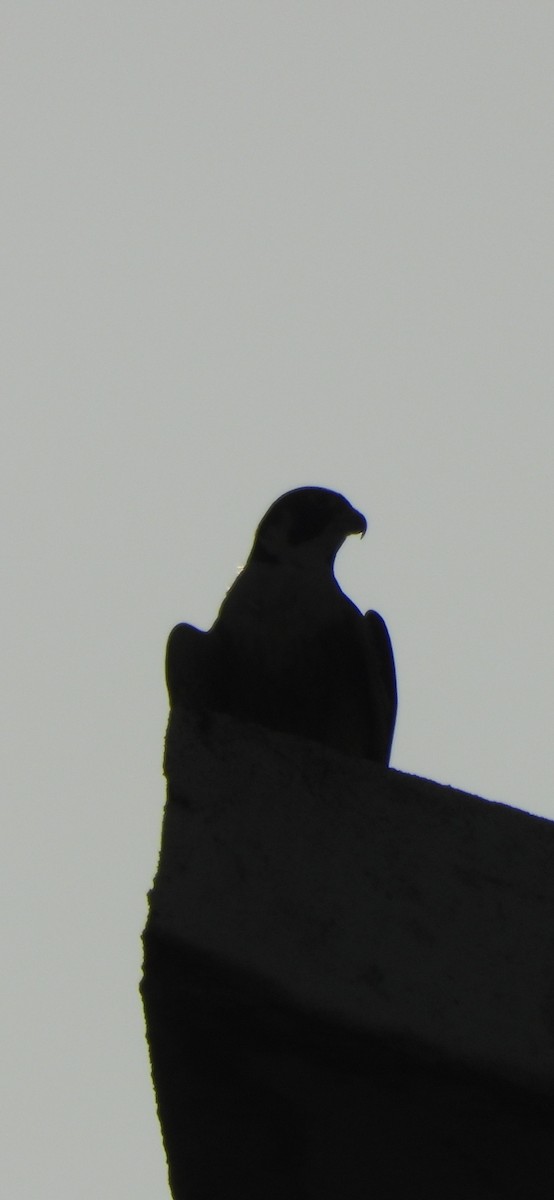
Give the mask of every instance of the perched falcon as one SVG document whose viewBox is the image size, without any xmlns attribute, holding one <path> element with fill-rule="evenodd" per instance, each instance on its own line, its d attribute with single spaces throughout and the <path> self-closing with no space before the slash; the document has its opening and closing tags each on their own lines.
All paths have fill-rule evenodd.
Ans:
<svg viewBox="0 0 554 1200">
<path fill-rule="evenodd" d="M 347 753 L 385 764 L 389 762 L 397 705 L 394 658 L 385 622 L 376 611 L 363 614 L 341 590 L 333 573 L 335 556 L 349 534 L 365 534 L 368 522 L 342 495 L 324 488 L 301 486 L 276 500 L 259 524 L 247 563 L 226 595 L 212 629 L 205 633 L 183 623 L 174 627 L 167 647 L 166 674 L 170 701 L 215 710 L 283 732 L 312 739 Z"/>
</svg>

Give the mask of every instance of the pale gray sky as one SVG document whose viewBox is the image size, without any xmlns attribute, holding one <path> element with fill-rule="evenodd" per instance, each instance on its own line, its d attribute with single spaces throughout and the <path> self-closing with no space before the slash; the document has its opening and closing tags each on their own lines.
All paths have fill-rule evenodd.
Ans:
<svg viewBox="0 0 554 1200">
<path fill-rule="evenodd" d="M 168 1196 L 137 998 L 145 894 L 155 868 L 164 791 L 160 772 L 166 705 L 162 670 L 166 635 L 177 619 L 209 626 L 267 505 L 288 487 L 314 482 L 341 490 L 372 522 L 365 541 L 351 540 L 337 561 L 341 584 L 361 608 L 378 607 L 389 624 L 397 659 L 401 705 L 392 765 L 554 818 L 554 666 L 551 542 L 554 349 L 552 340 L 554 169 L 552 152 L 554 7 L 546 0 L 340 0 L 184 0 L 4 1 L 5 311 L 3 474 L 6 496 L 4 609 L 5 755 L 3 838 L 3 1048 L 2 1191 L 13 1200 L 151 1200 Z"/>
</svg>

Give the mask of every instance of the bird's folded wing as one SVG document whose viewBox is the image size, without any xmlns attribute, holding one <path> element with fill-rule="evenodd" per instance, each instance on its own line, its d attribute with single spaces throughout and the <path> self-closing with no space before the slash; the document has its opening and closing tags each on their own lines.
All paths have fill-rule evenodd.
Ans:
<svg viewBox="0 0 554 1200">
<path fill-rule="evenodd" d="M 209 635 L 193 626 L 185 623 L 179 623 L 171 632 L 168 640 L 166 654 L 166 682 L 171 706 L 181 703 L 194 707 L 209 704 L 211 680 Z"/>
<path fill-rule="evenodd" d="M 371 673 L 377 675 L 379 690 L 381 760 L 388 765 L 393 739 L 397 709 L 397 695 L 396 674 L 392 644 L 385 622 L 378 612 L 370 610 L 364 616 L 367 648 Z"/>
</svg>

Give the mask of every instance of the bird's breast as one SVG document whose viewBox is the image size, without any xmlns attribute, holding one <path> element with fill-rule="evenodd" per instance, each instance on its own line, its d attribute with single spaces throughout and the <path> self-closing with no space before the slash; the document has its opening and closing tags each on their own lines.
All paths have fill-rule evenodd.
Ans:
<svg viewBox="0 0 554 1200">
<path fill-rule="evenodd" d="M 336 635 L 341 628 L 347 632 L 362 619 L 358 610 L 341 591 L 332 573 L 301 572 L 280 566 L 254 564 L 244 569 L 224 599 L 215 628 L 224 641 L 226 659 L 234 675 L 239 669 L 252 690 L 269 685 L 293 687 L 296 692 L 315 683 L 324 669 L 321 657 L 329 665 L 329 655 L 336 660 L 342 658 Z M 328 631 L 333 631 L 329 646 Z"/>
<path fill-rule="evenodd" d="M 221 607 L 219 619 L 227 628 L 248 641 L 260 640 L 266 643 L 269 638 L 284 646 L 304 640 L 323 626 L 332 623 L 348 610 L 355 608 L 341 591 L 332 574 L 320 575 L 264 564 L 245 568 L 228 593 Z"/>
</svg>

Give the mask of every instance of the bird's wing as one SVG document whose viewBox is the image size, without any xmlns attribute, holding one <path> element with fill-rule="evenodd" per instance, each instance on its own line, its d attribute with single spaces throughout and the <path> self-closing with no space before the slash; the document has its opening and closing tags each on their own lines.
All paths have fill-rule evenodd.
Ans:
<svg viewBox="0 0 554 1200">
<path fill-rule="evenodd" d="M 166 654 L 166 682 L 171 706 L 182 703 L 192 707 L 203 706 L 208 703 L 211 683 L 211 660 L 209 635 L 186 623 L 179 623 L 171 632 L 168 640 Z"/>
<path fill-rule="evenodd" d="M 366 644 L 368 656 L 368 665 L 378 690 L 379 728 L 379 759 L 388 766 L 389 762 L 397 712 L 397 697 L 396 674 L 392 645 L 386 624 L 378 612 L 371 610 L 364 615 Z"/>
</svg>

